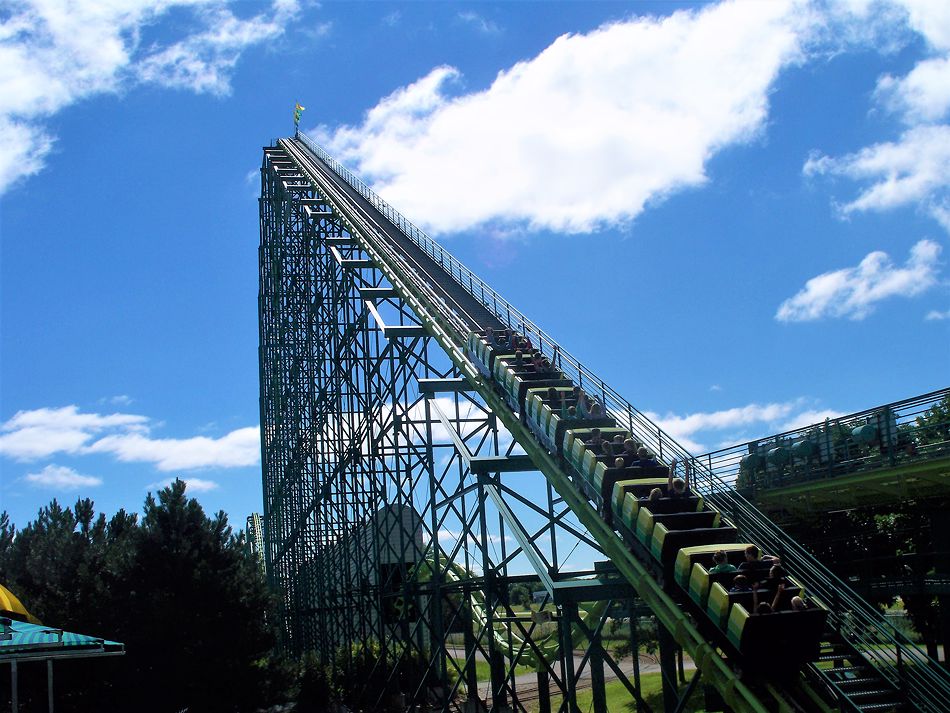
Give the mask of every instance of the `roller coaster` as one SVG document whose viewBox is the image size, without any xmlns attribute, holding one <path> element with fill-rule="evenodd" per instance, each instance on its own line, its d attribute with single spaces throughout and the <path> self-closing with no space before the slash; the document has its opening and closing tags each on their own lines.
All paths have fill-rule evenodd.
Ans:
<svg viewBox="0 0 950 713">
<path fill-rule="evenodd" d="M 587 637 L 589 650 L 613 667 L 600 641 L 606 614 L 580 621 L 577 602 L 638 597 L 659 622 L 665 710 L 682 710 L 700 680 L 710 692 L 706 709 L 744 711 L 950 711 L 950 677 L 832 573 L 745 499 L 736 486 L 689 453 L 517 309 L 389 205 L 308 136 L 300 134 L 265 147 L 261 175 L 261 410 L 267 572 L 283 600 L 284 646 L 293 651 L 315 650 L 324 660 L 347 667 L 369 640 L 403 653 L 410 646 L 429 668 L 413 685 L 400 684 L 406 653 L 375 660 L 406 710 L 528 710 L 519 702 L 511 663 L 526 649 L 534 650 L 540 688 L 553 676 L 559 686 L 561 710 L 578 711 L 573 655 L 578 630 Z M 507 599 L 507 565 L 522 556 L 555 604 L 562 625 L 559 674 Z M 403 502 L 419 511 L 426 533 L 409 538 L 399 568 L 379 568 L 379 549 L 356 535 L 382 506 Z M 559 564 L 556 531 L 566 531 L 603 557 L 612 576 L 571 575 Z M 743 574 L 759 585 L 753 594 L 733 585 L 735 575 L 710 572 L 717 551 L 740 566 L 748 549 L 779 561 L 785 572 L 769 581 L 764 567 L 747 567 Z M 542 473 L 546 503 L 539 504 L 503 482 L 503 473 Z M 490 664 L 492 694 L 489 701 L 474 700 L 474 651 L 483 650 Z M 698 671 L 684 691 L 677 691 L 669 665 L 676 648 L 686 652 Z M 466 657 L 461 668 L 451 662 L 446 641 L 462 619 Z M 380 613 L 393 596 L 418 602 L 393 618 Z M 462 525 L 452 548 L 440 545 L 448 516 Z M 513 511 L 515 503 L 546 519 L 538 530 Z M 501 553 L 493 558 L 489 519 L 498 516 Z M 649 710 L 635 679 L 627 688 L 638 710 Z M 775 604 L 775 613 L 755 613 L 758 592 Z M 654 456 L 655 464 L 624 451 L 625 442 Z M 444 466 L 436 453 L 440 437 L 452 450 Z M 595 676 L 593 709 L 607 709 Z M 471 541 L 481 553 L 481 562 L 468 562 Z M 550 548 L 542 553 L 537 543 L 550 534 Z M 465 681 L 468 698 L 459 703 L 460 681 Z M 806 608 L 791 610 L 793 595 Z M 449 393 L 452 409 L 437 399 Z"/>
</svg>

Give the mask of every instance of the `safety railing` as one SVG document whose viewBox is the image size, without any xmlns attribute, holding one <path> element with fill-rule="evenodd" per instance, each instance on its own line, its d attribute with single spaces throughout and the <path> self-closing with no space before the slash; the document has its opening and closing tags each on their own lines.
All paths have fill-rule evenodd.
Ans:
<svg viewBox="0 0 950 713">
<path fill-rule="evenodd" d="M 671 437 L 564 349 L 548 334 L 471 271 L 447 250 L 402 215 L 379 196 L 357 176 L 306 134 L 299 133 L 297 138 L 375 208 L 408 237 L 461 286 L 504 324 L 531 339 L 535 347 L 550 358 L 555 365 L 584 389 L 587 394 L 601 401 L 606 411 L 629 429 L 634 436 L 652 450 L 662 461 L 669 462 L 675 458 L 680 461 L 691 458 L 690 454 Z M 463 342 L 468 335 L 460 334 Z"/>
<path fill-rule="evenodd" d="M 950 678 L 945 670 L 884 619 L 881 613 L 865 601 L 825 566 L 735 491 L 724 484 L 702 465 L 696 464 L 693 487 L 714 507 L 735 524 L 741 538 L 758 544 L 764 551 L 781 557 L 784 568 L 803 584 L 808 596 L 829 608 L 829 623 L 885 677 L 904 691 L 918 711 L 950 711 Z"/>
<path fill-rule="evenodd" d="M 739 444 L 698 456 L 701 461 L 723 481 L 733 483 L 744 493 L 754 495 L 761 490 L 883 469 L 893 469 L 931 460 L 950 458 L 950 387 L 915 397 L 835 418 L 793 430 Z"/>
<path fill-rule="evenodd" d="M 885 676 L 902 689 L 921 711 L 950 710 L 950 676 L 884 620 L 883 616 L 760 512 L 704 461 L 695 458 L 671 437 L 558 344 L 555 340 L 467 268 L 449 252 L 382 199 L 360 179 L 308 136 L 300 132 L 297 138 L 393 224 L 397 227 L 459 284 L 507 326 L 529 338 L 563 372 L 590 395 L 599 399 L 607 412 L 666 463 L 677 462 L 690 472 L 692 486 L 738 528 L 741 537 L 757 543 L 767 552 L 780 555 L 788 572 L 804 584 L 808 593 L 831 610 L 830 621 Z M 469 335 L 459 334 L 461 344 Z"/>
</svg>

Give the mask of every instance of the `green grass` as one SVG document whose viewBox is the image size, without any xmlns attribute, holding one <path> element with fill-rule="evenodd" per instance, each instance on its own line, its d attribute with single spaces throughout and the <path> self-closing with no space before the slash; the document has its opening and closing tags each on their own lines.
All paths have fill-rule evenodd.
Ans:
<svg viewBox="0 0 950 713">
<path fill-rule="evenodd" d="M 490 667 L 487 661 L 475 658 L 476 681 L 481 682 L 490 680 Z M 520 675 L 533 672 L 533 669 L 529 667 L 520 665 L 515 667 L 514 675 Z M 463 669 L 464 659 L 449 657 L 455 660 L 460 669 Z M 453 670 L 450 662 L 449 667 Z"/>
<path fill-rule="evenodd" d="M 636 711 L 636 703 L 623 684 L 619 681 L 612 681 L 605 684 L 606 709 L 612 713 L 627 713 Z M 653 710 L 663 710 L 661 673 L 649 673 L 641 675 L 641 694 Z M 590 688 L 578 692 L 577 697 L 578 707 L 582 712 L 593 711 L 593 696 Z M 704 709 L 701 687 L 691 697 L 684 710 L 689 713 L 702 713 Z M 551 703 L 551 710 L 556 712 L 561 704 L 561 696 L 552 696 Z M 531 713 L 536 713 L 538 709 L 537 704 L 526 706 Z"/>
</svg>

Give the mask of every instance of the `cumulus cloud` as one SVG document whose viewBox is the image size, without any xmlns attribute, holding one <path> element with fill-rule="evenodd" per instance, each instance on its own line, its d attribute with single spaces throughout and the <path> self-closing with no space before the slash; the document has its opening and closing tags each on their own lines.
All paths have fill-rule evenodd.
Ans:
<svg viewBox="0 0 950 713">
<path fill-rule="evenodd" d="M 275 0 L 267 9 L 250 18 L 240 18 L 231 12 L 225 0 L 77 0 L 70 3 L 24 0 L 7 6 L 0 24 L 0 194 L 16 180 L 40 171 L 55 139 L 45 130 L 45 120 L 61 109 L 84 98 L 107 92 L 118 92 L 139 82 L 222 95 L 228 93 L 230 75 L 243 50 L 277 38 L 298 12 L 298 0 Z M 142 43 L 142 31 L 174 10 L 179 38 L 167 45 Z"/>
<path fill-rule="evenodd" d="M 949 230 L 948 207 L 950 199 L 950 125 L 917 126 L 907 131 L 896 142 L 884 142 L 867 147 L 857 152 L 836 158 L 822 155 L 813 155 L 804 163 L 804 174 L 810 176 L 822 174 L 840 175 L 859 181 L 867 181 L 871 184 L 854 200 L 843 205 L 842 210 L 846 214 L 858 211 L 879 211 L 910 204 L 924 205 L 935 218 Z"/>
<path fill-rule="evenodd" d="M 810 408 L 807 399 L 801 398 L 790 401 L 761 404 L 752 404 L 711 412 L 698 412 L 682 415 L 671 413 L 661 414 L 645 411 L 646 416 L 657 424 L 690 452 L 697 454 L 709 450 L 706 444 L 713 442 L 728 445 L 747 439 L 739 435 L 740 431 L 751 426 L 758 426 L 760 433 L 767 434 L 787 431 L 823 421 L 827 417 L 836 417 L 843 414 L 837 411 Z M 729 437 L 723 440 L 723 432 L 730 432 Z"/>
<path fill-rule="evenodd" d="M 487 90 L 457 94 L 460 74 L 454 67 L 440 67 L 377 103 L 359 125 L 317 130 L 319 137 L 333 153 L 372 179 L 376 190 L 415 219 L 435 231 L 458 231 L 491 222 L 580 233 L 635 218 L 647 204 L 678 190 L 704 184 L 706 162 L 723 148 L 759 137 L 767 116 L 769 92 L 782 68 L 801 59 L 800 36 L 810 15 L 796 2 L 727 2 L 697 11 L 678 11 L 665 18 L 638 18 L 607 25 L 587 34 L 563 35 L 537 56 L 501 72 Z"/>
<path fill-rule="evenodd" d="M 82 475 L 69 467 L 52 465 L 45 466 L 40 472 L 28 474 L 22 479 L 36 487 L 49 490 L 64 491 L 77 490 L 81 488 L 95 487 L 102 484 L 102 479 L 97 477 Z"/>
<path fill-rule="evenodd" d="M 913 123 L 928 121 L 937 121 L 944 118 L 950 108 L 950 56 L 926 59 L 917 64 L 907 75 L 900 77 L 888 74 L 881 77 L 878 82 L 876 91 L 879 98 L 884 101 L 890 110 L 903 115 L 906 122 Z"/>
<path fill-rule="evenodd" d="M 187 438 L 154 438 L 150 431 L 154 425 L 147 416 L 117 413 L 106 415 L 80 412 L 76 405 L 57 408 L 43 408 L 19 412 L 0 426 L 0 455 L 24 461 L 33 461 L 61 454 L 75 455 L 107 454 L 123 462 L 152 463 L 159 471 L 184 470 L 214 467 L 221 468 L 252 466 L 259 462 L 260 448 L 259 427 L 239 428 L 218 438 L 199 436 Z"/>
<path fill-rule="evenodd" d="M 950 309 L 946 310 L 947 311 L 932 310 L 927 313 L 924 320 L 931 321 L 940 321 L 950 319 Z"/>
<path fill-rule="evenodd" d="M 856 198 L 843 206 L 843 213 L 887 210 L 906 205 L 920 205 L 950 233 L 950 127 L 943 123 L 950 110 L 950 3 L 921 0 L 896 0 L 890 3 L 853 2 L 847 7 L 859 23 L 882 14 L 893 20 L 895 9 L 903 15 L 899 18 L 907 28 L 925 39 L 929 54 L 904 75 L 885 74 L 878 78 L 875 96 L 877 102 L 900 119 L 908 128 L 896 141 L 878 143 L 836 159 L 816 153 L 804 164 L 805 175 L 830 174 L 844 176 L 869 185 Z"/>
<path fill-rule="evenodd" d="M 941 247 L 931 240 L 923 240 L 914 245 L 904 266 L 896 266 L 886 253 L 878 251 L 868 254 L 857 266 L 824 273 L 808 280 L 802 290 L 781 304 L 776 314 L 776 319 L 783 322 L 811 321 L 827 317 L 845 317 L 855 320 L 863 319 L 873 311 L 878 302 L 894 296 L 910 297 L 920 294 L 936 284 Z"/>
<path fill-rule="evenodd" d="M 206 30 L 191 35 L 167 47 L 157 49 L 145 55 L 135 66 L 136 75 L 142 81 L 155 83 L 166 87 L 192 90 L 198 93 L 206 92 L 217 95 L 227 95 L 230 91 L 230 75 L 242 52 L 247 47 L 270 40 L 282 34 L 288 21 L 297 14 L 296 2 L 275 2 L 272 14 L 262 14 L 246 20 L 239 19 L 223 6 L 210 8 L 202 13 Z"/>
</svg>

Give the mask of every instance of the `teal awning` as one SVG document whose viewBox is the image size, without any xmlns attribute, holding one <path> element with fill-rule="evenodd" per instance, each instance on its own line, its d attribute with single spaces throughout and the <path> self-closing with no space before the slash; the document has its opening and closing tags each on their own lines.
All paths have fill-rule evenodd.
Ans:
<svg viewBox="0 0 950 713">
<path fill-rule="evenodd" d="M 0 619 L 0 661 L 16 660 L 69 658 L 89 656 L 120 655 L 124 654 L 124 644 L 92 636 L 65 631 L 57 628 L 17 621 L 5 617 Z"/>
</svg>

